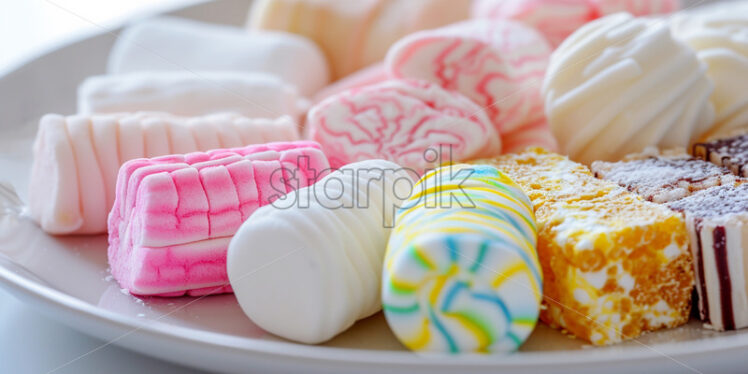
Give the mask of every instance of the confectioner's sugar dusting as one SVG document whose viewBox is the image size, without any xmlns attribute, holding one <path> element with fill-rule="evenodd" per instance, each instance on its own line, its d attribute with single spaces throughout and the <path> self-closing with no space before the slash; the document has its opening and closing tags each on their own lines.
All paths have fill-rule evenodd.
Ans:
<svg viewBox="0 0 748 374">
<path fill-rule="evenodd" d="M 691 194 L 692 190 L 703 185 L 706 187 L 719 185 L 725 182 L 735 181 L 729 170 L 707 162 L 687 157 L 660 157 L 654 156 L 641 159 L 614 163 L 594 162 L 591 168 L 597 177 L 612 181 L 642 196 L 649 201 L 666 202 L 675 200 Z"/>
<path fill-rule="evenodd" d="M 726 215 L 748 214 L 748 184 L 743 183 L 737 186 L 732 186 L 728 185 L 715 187 L 699 192 L 693 195 L 680 200 L 669 203 L 668 205 L 671 209 L 688 212 L 696 217 L 704 219 L 707 218 L 712 219 L 720 217 L 724 217 L 723 221 L 729 219 Z"/>
<path fill-rule="evenodd" d="M 748 237 L 748 187 L 743 178 L 732 174 L 743 175 L 741 170 L 748 152 L 748 137 L 743 136 L 696 144 L 693 158 L 677 150 L 661 152 L 655 149 L 627 156 L 622 162 L 611 163 L 598 161 L 591 164 L 596 176 L 619 184 L 651 201 L 664 204 L 671 209 L 684 213 L 691 242 L 690 246 L 694 264 L 700 317 L 709 327 L 719 331 L 747 327 L 748 295 L 745 275 L 748 271 L 748 262 L 744 261 L 743 245 Z M 677 248 L 669 247 L 662 252 L 670 260 L 677 255 Z"/>
<path fill-rule="evenodd" d="M 711 161 L 729 168 L 738 175 L 744 175 L 747 171 L 744 166 L 748 161 L 748 134 L 744 134 L 736 137 L 716 140 L 708 143 L 699 143 L 694 146 L 694 152 L 696 156 Z"/>
<path fill-rule="evenodd" d="M 720 331 L 734 329 L 748 326 L 748 319 L 743 317 L 748 309 L 745 275 L 747 266 L 744 261 L 743 244 L 748 236 L 745 231 L 748 226 L 748 184 L 716 186 L 699 192 L 691 196 L 668 204 L 670 208 L 685 213 L 691 238 L 691 248 L 695 264 L 700 317 L 710 327 Z"/>
</svg>

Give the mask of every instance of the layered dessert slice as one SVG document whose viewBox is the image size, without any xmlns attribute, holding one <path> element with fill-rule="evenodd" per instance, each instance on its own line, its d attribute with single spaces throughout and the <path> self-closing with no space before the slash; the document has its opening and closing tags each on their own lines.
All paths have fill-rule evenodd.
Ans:
<svg viewBox="0 0 748 374">
<path fill-rule="evenodd" d="M 748 177 L 748 167 L 745 166 L 748 161 L 748 133 L 728 138 L 715 140 L 710 142 L 698 143 L 693 146 L 693 153 L 695 157 L 702 159 L 727 168 L 737 175 L 743 177 Z"/>
<path fill-rule="evenodd" d="M 684 213 L 691 240 L 691 249 L 694 260 L 700 317 L 708 326 L 721 331 L 748 327 L 748 254 L 744 248 L 748 248 L 748 183 L 735 186 L 721 186 L 701 191 L 683 199 L 667 204 L 671 208 Z"/>
<path fill-rule="evenodd" d="M 112 274 L 124 290 L 139 295 L 179 296 L 186 294 L 195 295 L 230 291 L 226 267 L 226 253 L 229 242 L 242 223 L 259 207 L 268 204 L 292 191 L 312 184 L 329 171 L 329 164 L 316 142 L 292 142 L 272 143 L 233 149 L 226 149 L 127 161 L 120 170 L 117 181 L 115 202 L 109 217 L 109 260 Z"/>
<path fill-rule="evenodd" d="M 539 228 L 538 239 L 538 253 L 544 276 L 543 288 L 546 307 L 541 313 L 541 319 L 553 327 L 560 328 L 596 345 L 604 345 L 638 337 L 645 332 L 682 325 L 689 319 L 693 281 L 693 273 L 685 223 L 681 215 L 661 205 L 649 202 L 613 183 L 595 178 L 589 169 L 562 156 L 537 149 L 530 149 L 521 154 L 502 156 L 496 159 L 475 161 L 480 164 L 490 164 L 505 172 L 520 185 L 532 200 Z"/>
<path fill-rule="evenodd" d="M 590 167 L 596 177 L 614 182 L 649 201 L 660 203 L 664 203 L 672 201 L 688 196 L 697 191 L 725 184 L 734 184 L 737 178 L 727 169 L 705 161 L 695 159 L 683 152 L 673 150 L 662 154 L 652 151 L 640 154 L 631 155 L 622 161 L 616 162 L 594 161 Z"/>
</svg>

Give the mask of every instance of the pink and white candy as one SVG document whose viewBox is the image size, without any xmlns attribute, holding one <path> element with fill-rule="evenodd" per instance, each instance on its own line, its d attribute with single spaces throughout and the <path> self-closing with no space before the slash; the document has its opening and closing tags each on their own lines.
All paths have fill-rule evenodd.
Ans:
<svg viewBox="0 0 748 374">
<path fill-rule="evenodd" d="M 333 167 L 337 168 L 349 163 L 371 159 L 384 159 L 414 170 L 419 173 L 442 162 L 457 161 L 496 155 L 501 152 L 501 139 L 481 107 L 459 93 L 445 90 L 437 85 L 425 81 L 403 80 L 391 80 L 379 84 L 351 90 L 328 98 L 311 109 L 308 115 L 307 126 L 311 138 L 321 144 Z M 451 155 L 441 154 L 449 149 Z"/>
<path fill-rule="evenodd" d="M 234 114 L 220 114 L 198 117 L 179 117 L 164 113 L 140 112 L 134 114 L 90 115 L 63 116 L 57 115 L 46 115 L 41 119 L 33 148 L 33 159 L 29 189 L 29 205 L 31 217 L 47 232 L 54 234 L 98 234 L 106 232 L 107 215 L 114 201 L 117 173 L 121 165 L 130 159 L 209 150 L 217 148 L 237 147 L 266 142 L 299 140 L 298 127 L 290 117 L 281 117 L 275 120 L 253 119 Z"/>
<path fill-rule="evenodd" d="M 263 144 L 242 148 L 213 150 L 205 153 L 193 153 L 127 161 L 119 171 L 115 201 L 109 217 L 109 258 L 112 274 L 123 289 L 138 295 L 180 296 L 184 294 L 197 295 L 208 293 L 230 292 L 226 270 L 226 253 L 229 242 L 241 224 L 258 208 L 293 190 L 313 184 L 319 178 L 329 173 L 329 164 L 316 143 L 306 141 Z"/>
<path fill-rule="evenodd" d="M 472 11 L 473 18 L 510 19 L 519 21 L 540 31 L 553 47 L 560 45 L 563 40 L 584 24 L 601 17 L 619 12 L 628 12 L 635 16 L 644 16 L 656 14 L 664 14 L 676 11 L 680 8 L 680 0 L 475 0 Z"/>
<path fill-rule="evenodd" d="M 538 32 L 517 22 L 507 21 L 472 20 L 437 29 L 418 32 L 405 37 L 392 46 L 386 58 L 386 67 L 391 77 L 427 80 L 450 90 L 455 90 L 466 96 L 484 108 L 489 117 L 502 137 L 504 151 L 519 150 L 528 146 L 541 146 L 552 150 L 556 148 L 556 143 L 546 122 L 543 110 L 543 102 L 540 90 L 552 49 Z"/>
</svg>

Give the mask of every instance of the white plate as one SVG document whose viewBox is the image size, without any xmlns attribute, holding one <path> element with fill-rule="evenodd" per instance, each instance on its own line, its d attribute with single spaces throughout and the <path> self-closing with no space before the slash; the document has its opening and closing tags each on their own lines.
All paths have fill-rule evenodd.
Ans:
<svg viewBox="0 0 748 374">
<path fill-rule="evenodd" d="M 696 320 L 685 327 L 646 335 L 638 340 L 604 348 L 591 348 L 543 325 L 539 326 L 519 353 L 501 356 L 424 356 L 405 351 L 390 332 L 381 314 L 359 322 L 350 330 L 326 344 L 313 346 L 291 343 L 265 333 L 244 316 L 232 295 L 212 296 L 199 299 L 188 298 L 166 299 L 157 298 L 137 299 L 122 292 L 106 271 L 106 237 L 54 237 L 46 235 L 32 222 L 23 216 L 22 202 L 4 187 L 0 191 L 0 285 L 49 316 L 107 342 L 170 361 L 213 371 L 239 372 L 298 371 L 327 373 L 352 371 L 453 373 L 518 371 L 605 372 L 644 370 L 648 372 L 703 372 L 744 371 L 748 346 L 748 331 L 718 333 L 703 329 Z M 36 128 L 33 121 L 45 112 L 70 113 L 74 107 L 75 87 L 85 76 L 102 72 L 105 58 L 114 36 L 106 33 L 76 42 L 40 57 L 0 79 L 0 179 L 10 183 L 19 191 L 25 191 L 28 175 L 31 141 Z M 225 0 L 188 7 L 178 12 L 182 16 L 230 24 L 241 24 L 246 13 L 247 1 Z"/>
</svg>

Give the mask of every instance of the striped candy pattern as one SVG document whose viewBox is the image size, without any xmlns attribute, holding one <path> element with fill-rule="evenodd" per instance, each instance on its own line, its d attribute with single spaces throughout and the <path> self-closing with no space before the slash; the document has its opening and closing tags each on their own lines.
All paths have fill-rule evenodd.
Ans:
<svg viewBox="0 0 748 374">
<path fill-rule="evenodd" d="M 310 185 L 329 171 L 329 164 L 315 142 L 300 141 L 275 143 L 197 153 L 131 160 L 123 165 L 118 175 L 115 201 L 109 217 L 109 260 L 113 275 L 123 288 L 134 294 L 145 295 L 178 296 L 187 292 L 195 296 L 202 289 L 228 283 L 226 272 L 226 251 L 230 240 L 239 227 L 256 209 L 293 190 Z"/>
<path fill-rule="evenodd" d="M 401 39 L 388 51 L 386 66 L 391 76 L 398 78 L 420 79 L 435 83 L 446 89 L 458 91 L 482 107 L 502 137 L 503 152 L 511 152 L 533 146 L 556 149 L 557 145 L 549 128 L 543 112 L 543 102 L 540 90 L 552 49 L 538 32 L 518 22 L 485 20 L 472 20 L 437 29 L 418 32 Z"/>
<path fill-rule="evenodd" d="M 398 339 L 411 350 L 446 352 L 499 352 L 516 350 L 532 331 L 538 319 L 542 292 L 542 276 L 536 252 L 536 225 L 531 201 L 508 176 L 489 166 L 452 165 L 430 172 L 417 183 L 413 194 L 396 216 L 396 225 L 388 244 L 383 275 L 382 291 L 383 307 L 387 321 Z"/>
<path fill-rule="evenodd" d="M 46 115 L 41 119 L 33 149 L 33 161 L 29 186 L 29 204 L 31 216 L 39 223 L 44 231 L 54 234 L 98 234 L 106 232 L 107 215 L 113 204 L 118 171 L 121 165 L 131 159 L 243 146 L 274 141 L 293 141 L 299 138 L 298 129 L 290 117 L 281 117 L 275 120 L 253 119 L 233 114 L 220 114 L 198 117 L 179 117 L 164 113 L 150 112 L 141 112 L 132 114 L 58 116 Z"/>
</svg>

